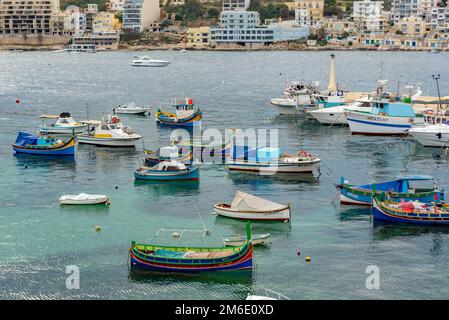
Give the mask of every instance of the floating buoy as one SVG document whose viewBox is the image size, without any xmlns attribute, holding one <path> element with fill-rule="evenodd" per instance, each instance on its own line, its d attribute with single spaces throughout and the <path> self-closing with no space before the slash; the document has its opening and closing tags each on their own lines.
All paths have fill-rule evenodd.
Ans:
<svg viewBox="0 0 449 320">
<path fill-rule="evenodd" d="M 20 100 L 18 99 L 16 99 L 16 104 L 19 104 L 20 102 Z"/>
<path fill-rule="evenodd" d="M 306 262 L 311 262 L 311 257 L 310 256 L 306 256 L 306 259 L 305 257 Z"/>
<path fill-rule="evenodd" d="M 118 186 L 115 186 L 115 189 L 118 189 Z"/>
<path fill-rule="evenodd" d="M 96 225 L 98 226 L 95 226 L 95 230 L 98 232 L 102 231 L 101 230 L 101 226 L 100 225 Z"/>
<path fill-rule="evenodd" d="M 28 165 L 25 165 L 24 168 L 27 169 L 28 167 Z"/>
<path fill-rule="evenodd" d="M 299 252 L 298 250 L 297 255 L 300 256 L 301 254 L 300 250 Z"/>
</svg>

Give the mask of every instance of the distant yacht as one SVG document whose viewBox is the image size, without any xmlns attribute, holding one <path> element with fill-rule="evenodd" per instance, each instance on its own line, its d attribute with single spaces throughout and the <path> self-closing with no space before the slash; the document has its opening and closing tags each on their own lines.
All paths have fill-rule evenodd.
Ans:
<svg viewBox="0 0 449 320">
<path fill-rule="evenodd" d="M 163 60 L 158 60 L 152 59 L 148 56 L 144 56 L 132 61 L 131 65 L 133 66 L 142 67 L 164 67 L 171 63 L 171 62 Z"/>
</svg>

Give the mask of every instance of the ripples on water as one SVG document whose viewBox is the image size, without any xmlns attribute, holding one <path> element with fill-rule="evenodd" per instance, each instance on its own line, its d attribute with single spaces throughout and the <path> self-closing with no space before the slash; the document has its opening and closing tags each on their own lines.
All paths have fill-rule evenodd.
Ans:
<svg viewBox="0 0 449 320">
<path fill-rule="evenodd" d="M 0 53 L 0 225 L 0 298 L 26 299 L 125 298 L 150 299 L 242 299 L 259 287 L 266 287 L 298 299 L 327 298 L 448 298 L 448 280 L 443 271 L 448 268 L 448 228 L 385 225 L 373 222 L 368 209 L 355 207 L 341 207 L 334 202 L 336 192 L 333 186 L 342 176 L 354 183 L 385 180 L 403 173 L 429 174 L 439 177 L 441 185 L 448 187 L 448 159 L 437 149 L 425 149 L 409 139 L 350 136 L 346 127 L 322 127 L 305 119 L 277 116 L 268 99 L 281 95 L 286 79 L 328 80 L 328 52 L 253 52 L 249 53 L 203 52 L 154 52 L 155 56 L 173 61 L 168 68 L 132 68 L 127 65 L 135 54 L 131 52 L 104 53 L 93 55 L 74 55 L 39 53 Z M 321 177 L 282 175 L 271 177 L 229 172 L 219 165 L 202 166 L 200 181 L 195 183 L 135 183 L 132 172 L 138 166 L 143 146 L 139 145 L 136 151 L 80 146 L 77 161 L 14 156 L 10 146 L 19 130 L 35 130 L 40 123 L 38 115 L 70 111 L 75 119 L 98 118 L 111 111 L 113 106 L 130 102 L 152 106 L 152 117 L 123 116 L 123 121 L 144 136 L 145 147 L 153 149 L 166 144 L 172 131 L 154 126 L 154 112 L 172 97 L 191 95 L 204 113 L 204 127 L 222 130 L 233 128 L 278 128 L 281 148 L 292 153 L 301 147 L 322 158 Z M 256 268 L 250 276 L 242 278 L 235 275 L 199 277 L 130 275 L 127 266 L 127 251 L 131 240 L 158 241 L 169 244 L 177 242 L 168 235 L 156 239 L 152 236 L 160 228 L 201 228 L 195 206 L 213 235 L 205 239 L 188 235 L 180 242 L 199 245 L 220 245 L 222 235 L 244 232 L 244 223 L 210 215 L 214 202 L 231 201 L 237 189 L 293 205 L 292 224 L 253 223 L 253 233 L 271 232 L 273 242 L 270 248 L 255 249 Z M 393 88 L 397 79 L 412 84 L 420 81 L 425 95 L 437 94 L 430 74 L 440 73 L 442 93 L 449 87 L 447 54 L 342 52 L 337 54 L 336 76 L 339 82 L 355 91 L 373 90 L 380 73 L 380 62 L 384 62 L 384 78 L 390 79 Z M 111 207 L 58 207 L 57 200 L 61 195 L 81 192 L 109 194 L 112 202 Z M 372 263 L 380 267 L 382 289 L 369 291 L 365 287 L 365 268 Z M 66 265 L 78 265 L 81 273 L 81 290 L 65 290 Z M 303 262 L 306 255 L 313 257 L 310 265 Z M 101 232 L 95 232 L 95 225 L 101 225 Z"/>
</svg>

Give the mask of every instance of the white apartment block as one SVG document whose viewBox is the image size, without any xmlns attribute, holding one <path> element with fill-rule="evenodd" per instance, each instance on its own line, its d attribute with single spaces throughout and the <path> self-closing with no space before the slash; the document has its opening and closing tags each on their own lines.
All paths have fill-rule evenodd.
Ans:
<svg viewBox="0 0 449 320">
<path fill-rule="evenodd" d="M 449 24 L 449 6 L 447 7 L 438 7 L 432 8 L 430 18 L 430 24 L 432 30 L 437 29 L 444 26 Z"/>
<path fill-rule="evenodd" d="M 250 4 L 250 0 L 223 0 L 222 3 L 222 11 L 245 11 L 249 8 Z"/>
<path fill-rule="evenodd" d="M 422 0 L 393 0 L 391 4 L 391 7 L 392 19 L 395 23 L 396 24 L 397 23 L 404 18 L 406 18 L 412 16 L 417 16 L 419 15 L 419 11 L 420 5 Z"/>
<path fill-rule="evenodd" d="M 151 28 L 151 26 L 160 21 L 160 13 L 159 0 L 125 0 L 122 15 L 122 29 L 134 29 L 141 32 L 147 29 Z"/>
<path fill-rule="evenodd" d="M 295 9 L 295 21 L 298 26 L 303 27 L 310 27 L 311 25 L 311 20 L 309 12 L 307 9 Z"/>
<path fill-rule="evenodd" d="M 441 0 L 421 0 L 419 5 L 418 8 L 418 15 L 423 18 L 426 22 L 430 22 L 431 12 L 432 12 L 432 8 L 438 7 L 439 4 Z"/>
<path fill-rule="evenodd" d="M 59 12 L 59 0 L 0 0 L 0 34 L 7 35 L 30 34 L 48 35 L 52 33 L 51 18 L 54 15 Z"/>
<path fill-rule="evenodd" d="M 110 7 L 111 11 L 119 11 L 119 12 L 123 11 L 123 7 L 124 7 L 125 0 L 110 0 Z"/>
<path fill-rule="evenodd" d="M 353 4 L 353 12 L 352 16 L 354 19 L 358 19 L 373 18 L 381 16 L 383 11 L 384 5 L 383 1 L 384 0 L 380 1 L 362 0 L 364 1 L 354 1 Z"/>
<path fill-rule="evenodd" d="M 266 28 L 260 26 L 260 20 L 259 13 L 254 11 L 222 11 L 220 15 L 220 27 L 211 28 L 211 43 L 236 43 L 244 45 L 253 43 L 261 44 L 272 43 L 274 40 L 274 30 Z"/>
<path fill-rule="evenodd" d="M 65 12 L 66 18 L 64 22 L 64 30 L 74 34 L 79 33 L 83 33 L 85 28 L 85 23 L 86 19 L 85 14 L 81 12 L 79 7 L 74 5 L 67 6 Z"/>
</svg>

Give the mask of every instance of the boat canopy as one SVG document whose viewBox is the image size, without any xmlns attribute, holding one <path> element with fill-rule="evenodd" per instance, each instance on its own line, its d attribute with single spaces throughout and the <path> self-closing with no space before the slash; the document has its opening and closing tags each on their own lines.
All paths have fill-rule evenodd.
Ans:
<svg viewBox="0 0 449 320">
<path fill-rule="evenodd" d="M 406 176 L 402 176 L 398 178 L 401 180 L 434 180 L 434 178 L 433 176 L 425 175 L 410 175 Z"/>
<path fill-rule="evenodd" d="M 15 145 L 19 146 L 32 145 L 36 145 L 38 140 L 38 137 L 28 133 L 24 132 L 19 132 L 15 142 Z"/>
<path fill-rule="evenodd" d="M 274 202 L 246 193 L 239 191 L 237 191 L 231 205 L 231 209 L 235 210 L 246 211 L 275 211 L 284 209 L 288 208 L 288 206 Z"/>
<path fill-rule="evenodd" d="M 397 103 L 379 102 L 375 102 L 371 113 L 375 115 L 386 114 L 390 116 L 407 117 L 415 117 L 416 115 L 411 104 L 405 103 Z"/>
<path fill-rule="evenodd" d="M 163 170 L 167 171 L 178 170 L 186 170 L 186 166 L 182 163 L 173 161 L 163 161 L 153 167 L 152 169 L 157 170 Z"/>
<path fill-rule="evenodd" d="M 41 115 L 40 118 L 43 119 L 59 119 L 59 115 Z"/>
</svg>

